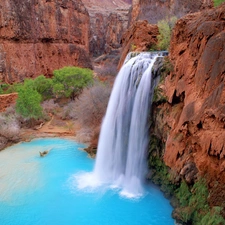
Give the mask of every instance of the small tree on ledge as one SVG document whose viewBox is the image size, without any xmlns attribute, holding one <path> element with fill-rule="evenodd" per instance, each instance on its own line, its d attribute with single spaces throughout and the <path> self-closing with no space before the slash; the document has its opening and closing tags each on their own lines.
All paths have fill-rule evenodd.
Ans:
<svg viewBox="0 0 225 225">
<path fill-rule="evenodd" d="M 20 114 L 23 117 L 29 119 L 37 119 L 41 117 L 42 115 L 42 108 L 40 104 L 41 100 L 42 100 L 41 96 L 37 91 L 25 86 L 22 86 L 18 91 L 18 97 L 16 103 L 16 112 Z"/>
<path fill-rule="evenodd" d="M 93 82 L 93 75 L 91 70 L 77 67 L 64 67 L 64 68 L 57 70 L 56 70 L 52 73 L 54 74 L 53 81 L 53 93 L 58 97 L 70 97 L 72 101 L 73 100 L 82 92 L 83 88 L 87 86 Z"/>
</svg>

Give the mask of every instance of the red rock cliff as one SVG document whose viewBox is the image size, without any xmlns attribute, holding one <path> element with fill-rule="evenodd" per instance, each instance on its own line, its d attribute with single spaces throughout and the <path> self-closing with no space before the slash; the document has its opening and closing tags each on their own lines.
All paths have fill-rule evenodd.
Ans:
<svg viewBox="0 0 225 225">
<path fill-rule="evenodd" d="M 22 1 L 16 0 L 0 1 L 0 80 L 7 82 L 21 81 L 26 77 L 33 77 L 41 74 L 50 75 L 54 69 L 69 65 L 75 65 L 83 67 L 91 67 L 91 63 L 89 57 L 89 47 L 88 42 L 89 36 L 89 18 L 88 13 L 81 0 L 53 0 L 49 1 L 41 0 Z"/>
<path fill-rule="evenodd" d="M 103 54 L 110 54 L 114 51 L 117 51 L 121 46 L 120 42 L 123 32 L 127 29 L 128 21 L 128 11 L 130 7 L 129 1 L 121 0 L 113 0 L 115 1 L 107 0 L 83 0 L 84 3 L 90 15 L 91 20 L 90 33 L 90 42 L 89 40 L 90 48 L 90 52 L 92 56 L 97 57 Z M 118 52 L 115 53 L 118 54 Z"/>
<path fill-rule="evenodd" d="M 122 45 L 123 45 L 121 53 L 120 61 L 118 66 L 120 69 L 125 59 L 127 54 L 131 51 L 149 51 L 152 47 L 152 46 L 156 45 L 157 41 L 157 36 L 159 33 L 157 25 L 152 25 L 148 23 L 148 21 L 144 20 L 146 21 L 137 21 L 132 24 L 124 33 L 121 40 Z"/>
<path fill-rule="evenodd" d="M 225 3 L 219 8 L 208 10 L 200 13 L 190 14 L 179 20 L 176 24 L 171 43 L 170 57 L 175 69 L 166 79 L 163 87 L 169 102 L 158 106 L 157 113 L 155 114 L 157 126 L 155 133 L 159 137 L 163 139 L 165 143 L 165 148 L 164 161 L 170 168 L 189 182 L 193 182 L 197 175 L 205 176 L 211 189 L 210 200 L 212 205 L 223 205 L 225 193 L 225 98 L 225 7 Z"/>
<path fill-rule="evenodd" d="M 182 0 L 184 1 L 176 0 L 133 0 L 132 7 L 132 16 L 131 23 L 135 21 L 136 20 L 148 20 L 149 23 L 154 24 L 159 20 L 165 19 L 166 17 L 175 16 L 179 18 L 187 13 L 196 12 L 202 9 L 212 7 L 212 0 Z"/>
</svg>

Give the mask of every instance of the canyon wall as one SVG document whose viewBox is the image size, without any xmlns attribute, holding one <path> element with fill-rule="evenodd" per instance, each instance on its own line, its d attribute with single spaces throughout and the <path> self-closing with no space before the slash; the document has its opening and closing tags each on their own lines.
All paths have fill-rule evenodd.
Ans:
<svg viewBox="0 0 225 225">
<path fill-rule="evenodd" d="M 60 68 L 64 66 L 73 65 L 92 68 L 89 56 L 89 15 L 81 0 L 47 0 L 49 1 L 41 0 L 20 1 L 18 0 L 7 0 L 0 2 L 0 80 L 10 83 L 23 80 L 27 77 L 34 77 L 41 74 L 47 75 L 51 75 L 54 69 Z"/>
<path fill-rule="evenodd" d="M 225 66 L 224 62 L 225 58 L 225 3 L 221 7 L 188 15 L 177 21 L 172 38 L 170 52 L 170 60 L 173 66 L 169 75 L 166 77 L 165 82 L 160 84 L 158 88 L 163 91 L 167 100 L 164 99 L 158 102 L 154 112 L 154 119 L 155 127 L 152 134 L 164 142 L 165 147 L 164 158 L 165 164 L 179 177 L 185 179 L 188 184 L 194 183 L 197 177 L 205 177 L 207 181 L 210 192 L 209 199 L 210 205 L 216 205 L 224 207 L 225 185 L 225 87 Z"/>
<path fill-rule="evenodd" d="M 183 1 L 177 0 L 133 0 L 132 9 L 132 15 L 130 21 L 131 25 L 135 20 L 148 20 L 148 22 L 152 24 L 156 24 L 159 20 L 165 19 L 167 17 L 175 16 L 179 18 L 187 14 L 187 13 L 191 13 L 196 12 L 203 9 L 212 7 L 212 0 L 185 0 Z"/>
<path fill-rule="evenodd" d="M 12 94 L 8 94 L 0 95 L 0 112 L 4 112 L 6 109 L 7 108 L 12 105 L 16 103 L 16 98 L 17 100 L 18 94 L 16 93 L 10 93 Z"/>
<path fill-rule="evenodd" d="M 154 46 L 156 46 L 157 40 L 157 35 L 159 35 L 159 33 L 157 25 L 152 25 L 148 23 L 149 22 L 145 20 L 143 21 L 135 21 L 124 33 L 122 37 L 121 42 L 123 47 L 122 48 L 120 59 L 118 66 L 120 69 L 127 55 L 130 51 L 148 51 Z"/>
<path fill-rule="evenodd" d="M 84 4 L 88 11 L 90 16 L 90 41 L 89 39 L 90 52 L 93 57 L 97 57 L 106 54 L 115 56 L 118 56 L 119 51 L 117 50 L 121 47 L 121 43 L 120 43 L 122 35 L 127 28 L 128 22 L 128 16 L 130 5 L 130 1 L 122 0 L 113 0 L 115 1 L 107 0 L 83 0 Z"/>
</svg>

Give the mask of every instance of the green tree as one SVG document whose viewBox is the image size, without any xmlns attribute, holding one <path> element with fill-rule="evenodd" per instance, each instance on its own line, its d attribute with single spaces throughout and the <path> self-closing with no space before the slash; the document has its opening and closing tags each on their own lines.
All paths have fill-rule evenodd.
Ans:
<svg viewBox="0 0 225 225">
<path fill-rule="evenodd" d="M 93 74 L 91 70 L 77 67 L 64 67 L 64 68 L 57 70 L 56 70 L 52 73 L 54 74 L 53 81 L 53 93 L 58 97 L 69 97 L 73 100 L 82 92 L 83 88 L 93 82 Z"/>
<path fill-rule="evenodd" d="M 158 42 L 158 44 L 157 45 L 160 50 L 167 50 L 169 49 L 170 41 L 172 33 L 172 30 L 174 26 L 177 19 L 176 17 L 172 17 L 169 19 L 162 20 L 158 22 L 159 35 L 157 36 Z"/>
<path fill-rule="evenodd" d="M 52 91 L 53 85 L 52 79 L 47 78 L 43 75 L 41 75 L 39 76 L 33 80 L 31 79 L 25 79 L 24 83 L 24 87 L 31 88 L 29 89 L 35 90 L 41 95 L 43 100 L 45 100 L 51 98 L 53 95 Z"/>
<path fill-rule="evenodd" d="M 53 87 L 53 83 L 52 79 L 47 78 L 43 75 L 42 75 L 38 76 L 38 77 L 34 79 L 34 86 L 36 91 L 40 94 L 41 94 L 42 98 L 46 100 L 47 99 L 49 99 L 54 96 L 53 95 L 52 89 Z"/>
<path fill-rule="evenodd" d="M 42 99 L 40 94 L 35 90 L 32 89 L 32 88 L 24 86 L 25 87 L 21 87 L 18 91 L 18 97 L 16 103 L 16 112 L 20 114 L 22 117 L 30 119 L 37 119 L 41 117 L 42 115 L 42 108 L 40 104 Z"/>
</svg>

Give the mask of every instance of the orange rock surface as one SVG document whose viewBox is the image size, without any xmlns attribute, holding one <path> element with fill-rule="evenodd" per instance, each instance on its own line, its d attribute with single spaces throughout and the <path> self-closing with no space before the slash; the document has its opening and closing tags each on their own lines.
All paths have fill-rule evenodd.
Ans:
<svg viewBox="0 0 225 225">
<path fill-rule="evenodd" d="M 146 20 L 144 21 L 137 21 L 124 33 L 121 41 L 123 46 L 119 64 L 119 68 L 121 67 L 129 51 L 148 51 L 154 45 L 156 45 L 157 41 L 157 36 L 159 33 L 157 25 L 153 25 L 149 24 Z"/>
<path fill-rule="evenodd" d="M 89 15 L 81 0 L 63 1 L 51 1 L 39 0 L 35 2 L 31 1 L 6 0 L 0 2 L 1 13 L 0 20 L 0 81 L 11 83 L 17 81 L 21 81 L 27 77 L 34 77 L 42 74 L 47 75 L 51 75 L 53 70 L 65 66 L 74 65 L 84 67 L 91 67 L 91 62 L 89 56 Z"/>
<path fill-rule="evenodd" d="M 197 0 L 193 1 L 187 0 L 180 1 L 180 0 L 147 0 L 133 0 L 132 6 L 131 21 L 131 25 L 134 21 L 139 20 L 148 20 L 149 23 L 154 24 L 158 22 L 158 21 L 166 18 L 167 17 L 175 16 L 179 18 L 189 13 L 197 12 L 197 11 L 212 7 L 214 1 L 210 0 Z"/>
<path fill-rule="evenodd" d="M 18 94 L 16 93 L 11 93 L 13 94 L 8 94 L 0 95 L 0 112 L 6 111 L 5 110 L 6 108 L 15 103 L 18 96 Z"/>
<path fill-rule="evenodd" d="M 220 205 L 224 204 L 225 170 L 225 70 L 225 3 L 220 7 L 185 16 L 177 22 L 172 38 L 170 53 L 170 58 L 174 68 L 170 75 L 166 77 L 165 83 L 161 87 L 168 98 L 168 103 L 164 103 L 158 106 L 155 116 L 156 127 L 154 132 L 156 136 L 164 141 L 165 145 L 164 161 L 169 167 L 188 182 L 193 182 L 197 176 L 205 177 L 211 190 L 210 201 L 212 205 Z"/>
</svg>

